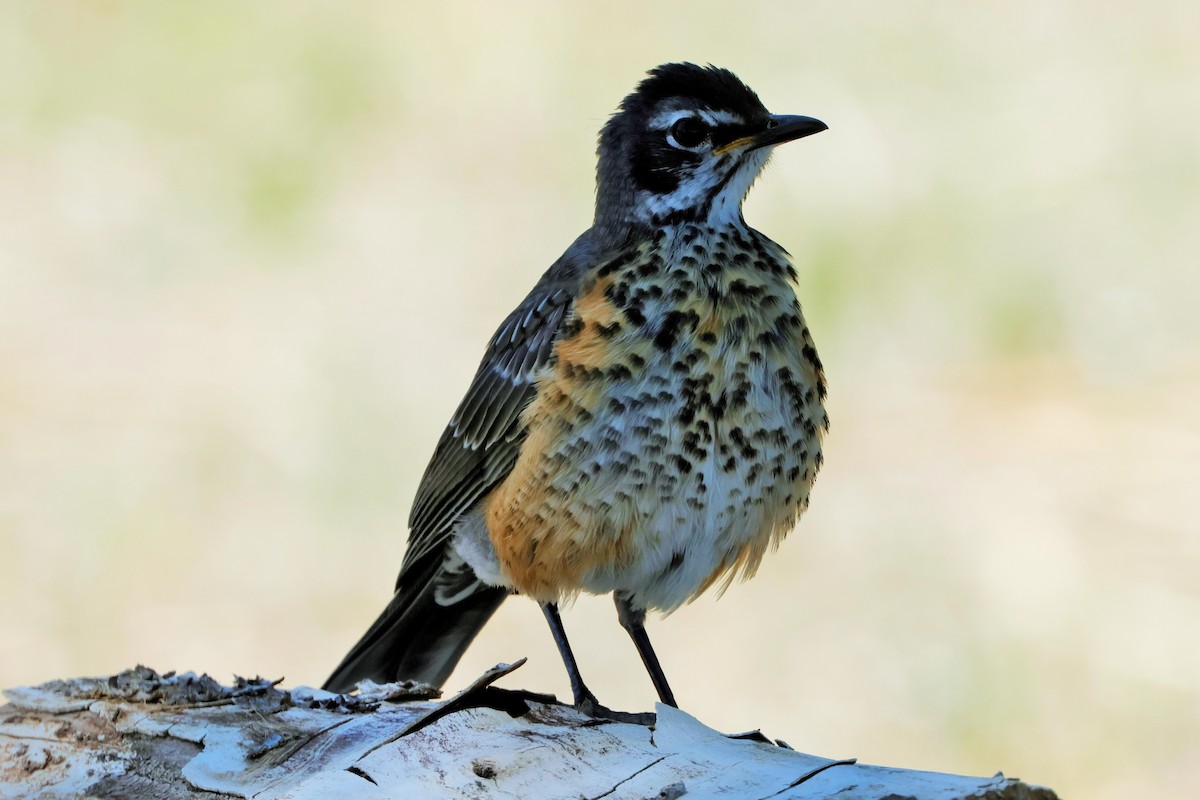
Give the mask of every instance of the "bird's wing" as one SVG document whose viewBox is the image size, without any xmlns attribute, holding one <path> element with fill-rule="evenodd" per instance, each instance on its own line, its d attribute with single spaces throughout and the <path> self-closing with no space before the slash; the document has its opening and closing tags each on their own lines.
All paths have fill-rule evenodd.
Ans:
<svg viewBox="0 0 1200 800">
<path fill-rule="evenodd" d="M 572 308 L 589 250 L 586 233 L 550 268 L 522 303 L 507 317 L 491 339 L 482 362 L 462 402 L 441 437 L 420 484 L 411 510 L 409 545 L 396 586 L 403 582 L 407 571 L 431 553 L 440 553 L 457 520 L 512 470 L 527 432 L 520 417 L 536 392 L 535 377 L 552 360 L 554 344 Z"/>
</svg>

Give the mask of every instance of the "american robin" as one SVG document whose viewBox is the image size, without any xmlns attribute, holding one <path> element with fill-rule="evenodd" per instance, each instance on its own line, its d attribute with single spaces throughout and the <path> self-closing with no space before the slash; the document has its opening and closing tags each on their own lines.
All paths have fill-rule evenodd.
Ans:
<svg viewBox="0 0 1200 800">
<path fill-rule="evenodd" d="M 632 638 L 662 702 L 676 704 L 643 625 L 648 609 L 671 611 L 709 588 L 753 575 L 765 552 L 791 530 L 803 510 L 822 460 L 821 443 L 827 427 L 824 373 L 794 290 L 795 271 L 784 248 L 744 223 L 742 201 L 777 145 L 825 130 L 826 124 L 806 116 L 771 115 L 749 87 L 725 69 L 678 63 L 658 66 L 627 96 L 599 134 L 595 221 L 550 268 L 498 329 L 460 406 L 440 439 L 413 503 L 409 541 L 392 601 L 328 679 L 325 688 L 344 692 L 360 679 L 444 682 L 472 640 L 506 597 L 518 592 L 540 603 L 567 669 L 576 706 L 598 705 L 579 674 L 559 616 L 557 604 L 582 592 L 614 594 L 619 621 Z"/>
</svg>

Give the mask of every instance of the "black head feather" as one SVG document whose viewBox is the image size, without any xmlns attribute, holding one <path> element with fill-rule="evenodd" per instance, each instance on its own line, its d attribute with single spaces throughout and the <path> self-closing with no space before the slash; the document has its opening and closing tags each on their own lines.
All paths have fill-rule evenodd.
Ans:
<svg viewBox="0 0 1200 800">
<path fill-rule="evenodd" d="M 767 116 L 768 112 L 754 91 L 729 70 L 712 66 L 702 67 L 690 62 L 664 64 L 649 71 L 648 75 L 621 104 L 622 112 L 650 111 L 661 101 L 670 98 L 680 98 L 693 101 L 699 107 L 737 112 L 748 120 Z"/>
<path fill-rule="evenodd" d="M 620 234 L 640 191 L 663 195 L 679 186 L 680 176 L 702 159 L 699 154 L 669 146 L 663 132 L 648 130 L 649 122 L 661 112 L 682 109 L 730 112 L 743 119 L 743 125 L 727 132 L 730 137 L 766 127 L 770 115 L 755 92 L 730 71 L 710 65 L 702 66 L 691 63 L 669 63 L 654 68 L 623 101 L 601 130 L 598 151 L 596 226 Z"/>
</svg>

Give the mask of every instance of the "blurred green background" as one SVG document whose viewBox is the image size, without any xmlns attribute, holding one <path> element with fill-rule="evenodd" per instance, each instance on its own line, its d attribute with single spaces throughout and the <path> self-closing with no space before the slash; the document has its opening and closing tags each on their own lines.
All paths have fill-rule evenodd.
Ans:
<svg viewBox="0 0 1200 800">
<path fill-rule="evenodd" d="M 810 753 L 981 775 L 1001 768 L 1074 797 L 1187 796 L 1200 779 L 1200 158 L 1200 5 L 1188 0 L 1128 4 L 1074 0 L 1003 3 L 334 3 L 5 3 L 0 8 L 0 686 L 114 671 L 135 664 L 319 683 L 385 603 L 403 550 L 408 506 L 433 444 L 472 374 L 488 334 L 591 217 L 594 133 L 647 67 L 681 58 L 730 67 L 756 88 L 772 111 L 819 116 L 831 131 L 782 149 L 747 203 L 747 219 L 795 254 L 806 312 L 829 370 L 832 430 L 810 513 L 754 581 L 700 601 L 650 628 L 684 708 L 724 731 L 760 727 Z M 646 709 L 654 694 L 606 599 L 584 598 L 566 616 L 585 674 L 605 702 Z M 531 658 L 507 684 L 570 694 L 537 607 L 515 599 L 471 649 L 451 688 L 498 661 Z"/>
</svg>

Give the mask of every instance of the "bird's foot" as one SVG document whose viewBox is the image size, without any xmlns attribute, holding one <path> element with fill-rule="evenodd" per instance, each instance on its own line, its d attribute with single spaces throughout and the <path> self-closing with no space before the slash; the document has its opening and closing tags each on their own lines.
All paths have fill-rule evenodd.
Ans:
<svg viewBox="0 0 1200 800">
<path fill-rule="evenodd" d="M 654 725 L 656 720 L 656 714 L 652 712 L 625 712 L 609 708 L 600 704 L 593 694 L 587 692 L 581 697 L 576 697 L 574 707 L 582 713 L 597 721 L 617 722 L 650 726 Z"/>
<path fill-rule="evenodd" d="M 573 691 L 574 699 L 573 706 L 578 710 L 590 716 L 596 716 L 598 710 L 608 710 L 601 705 L 596 697 L 593 693 L 580 683 Z"/>
</svg>

